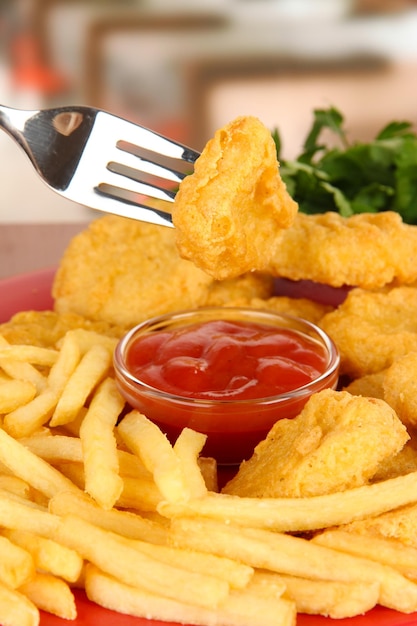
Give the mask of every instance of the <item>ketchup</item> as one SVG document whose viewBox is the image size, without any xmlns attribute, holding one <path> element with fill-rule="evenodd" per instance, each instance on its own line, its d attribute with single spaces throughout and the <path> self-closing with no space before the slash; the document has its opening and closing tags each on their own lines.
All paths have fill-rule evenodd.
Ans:
<svg viewBox="0 0 417 626">
<path fill-rule="evenodd" d="M 210 320 L 139 336 L 130 344 L 126 357 L 126 365 L 130 372 L 144 383 L 154 388 L 179 396 L 210 400 L 245 400 L 275 396 L 297 389 L 316 379 L 327 369 L 328 355 L 324 347 L 316 340 L 294 330 L 255 322 L 227 320 Z"/>
<path fill-rule="evenodd" d="M 185 426 L 208 436 L 202 454 L 213 457 L 222 465 L 236 464 L 251 456 L 256 445 L 264 438 L 277 420 L 298 415 L 311 395 L 325 388 L 335 388 L 337 384 L 340 358 L 337 349 L 329 337 L 318 327 L 305 320 L 273 312 L 248 308 L 204 307 L 198 309 L 171 313 L 148 320 L 131 329 L 119 342 L 114 353 L 115 376 L 118 387 L 130 407 L 139 411 L 159 426 L 173 445 Z"/>
</svg>

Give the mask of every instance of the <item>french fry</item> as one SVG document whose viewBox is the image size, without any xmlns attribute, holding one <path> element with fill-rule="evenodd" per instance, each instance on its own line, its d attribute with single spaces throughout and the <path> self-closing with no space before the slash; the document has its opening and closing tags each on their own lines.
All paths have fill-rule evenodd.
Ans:
<svg viewBox="0 0 417 626">
<path fill-rule="evenodd" d="M 122 511 L 118 509 L 104 510 L 88 495 L 80 492 L 61 492 L 55 496 L 50 500 L 49 507 L 50 512 L 59 516 L 76 515 L 98 527 L 112 531 L 128 538 L 135 539 L 145 540 L 150 543 L 163 544 L 167 542 L 167 531 L 161 525 L 140 516 L 139 514 L 126 511 Z"/>
<path fill-rule="evenodd" d="M 22 585 L 19 590 L 23 594 L 39 609 L 67 620 L 75 620 L 77 616 L 77 611 L 74 596 L 68 584 L 59 578 L 48 574 L 37 572 L 33 579 Z"/>
<path fill-rule="evenodd" d="M 23 480 L 46 496 L 51 497 L 56 493 L 62 490 L 72 490 L 76 489 L 75 485 L 57 470 L 43 460 L 32 453 L 19 442 L 4 431 L 0 429 L 0 461 L 6 465 L 15 475 Z"/>
<path fill-rule="evenodd" d="M 163 562 L 176 567 L 181 567 L 192 572 L 198 572 L 203 573 L 208 572 L 212 575 L 227 581 L 231 588 L 240 589 L 245 588 L 253 576 L 253 568 L 235 560 L 189 549 L 180 549 L 164 545 L 155 545 L 142 541 L 136 541 L 134 547 L 140 551 Z"/>
<path fill-rule="evenodd" d="M 182 502 L 188 500 L 190 493 L 183 473 L 181 461 L 174 451 L 167 438 L 157 426 L 137 411 L 132 411 L 123 418 L 118 427 L 118 431 L 123 441 L 130 450 L 139 456 L 148 470 L 152 473 L 155 482 L 164 498 L 169 502 Z"/>
<path fill-rule="evenodd" d="M 58 355 L 58 351 L 53 349 L 27 345 L 12 345 L 10 344 L 6 346 L 0 344 L 0 361 L 4 359 L 8 360 L 21 361 L 42 366 L 51 367 L 57 361 Z"/>
<path fill-rule="evenodd" d="M 40 616 L 38 608 L 22 593 L 0 583 L 0 623 L 4 626 L 38 626 L 40 622 Z"/>
<path fill-rule="evenodd" d="M 208 491 L 218 492 L 219 490 L 218 474 L 217 467 L 217 463 L 215 459 L 211 457 L 199 457 L 197 461 L 204 479 L 206 486 Z"/>
<path fill-rule="evenodd" d="M 156 512 L 159 505 L 163 499 L 162 495 L 154 481 L 145 477 L 135 477 L 123 476 L 123 489 L 117 501 L 117 506 L 126 509 L 132 509 L 143 512 Z"/>
<path fill-rule="evenodd" d="M 0 492 L 0 526 L 9 529 L 16 529 L 28 531 L 46 537 L 51 537 L 59 523 L 59 517 L 51 514 L 45 509 L 30 501 L 26 501 L 11 494 L 6 492 Z"/>
<path fill-rule="evenodd" d="M 79 518 L 70 516 L 62 519 L 56 530 L 54 538 L 59 542 L 79 552 L 83 558 L 92 563 L 110 575 L 126 584 L 186 602 L 191 598 L 197 605 L 212 608 L 216 607 L 220 601 L 227 597 L 229 590 L 229 586 L 225 581 L 210 575 L 191 572 L 165 564 L 138 551 L 133 545 L 129 544 L 129 540 L 109 531 L 97 527 Z"/>
<path fill-rule="evenodd" d="M 119 474 L 119 467 L 115 436 L 113 431 L 119 416 L 125 404 L 124 400 L 118 391 L 114 380 L 108 377 L 100 386 L 91 402 L 89 409 L 83 420 L 80 431 L 80 438 L 82 443 L 85 477 L 85 490 L 105 509 L 110 509 L 118 499 L 123 490 L 123 481 Z"/>
<path fill-rule="evenodd" d="M 46 387 L 41 393 L 33 398 L 33 400 L 17 408 L 6 415 L 4 421 L 4 428 L 10 435 L 16 438 L 23 437 L 32 433 L 48 421 L 52 414 L 55 406 L 58 400 L 58 393 L 54 390 Z"/>
<path fill-rule="evenodd" d="M 53 465 L 69 461 L 79 463 L 83 462 L 82 442 L 78 436 L 58 435 L 53 435 L 49 432 L 43 434 L 33 433 L 32 436 L 19 439 L 19 441 L 33 453 L 47 461 Z M 144 466 L 137 456 L 124 450 L 117 449 L 117 454 L 120 472 L 121 475 L 133 477 L 145 477 L 151 481 L 152 475 Z"/>
<path fill-rule="evenodd" d="M 23 498 L 29 498 L 31 494 L 31 488 L 26 482 L 19 478 L 15 476 L 11 475 L 0 474 L 0 489 L 14 494 L 19 496 Z"/>
<path fill-rule="evenodd" d="M 40 435 L 37 431 L 30 436 L 20 438 L 18 441 L 34 454 L 39 457 L 54 465 L 55 464 L 68 461 L 82 463 L 83 459 L 81 440 L 77 437 L 73 437 L 64 435 L 52 435 L 51 432 Z"/>
<path fill-rule="evenodd" d="M 29 363 L 25 362 L 16 361 L 8 359 L 0 359 L 0 368 L 11 379 L 29 382 L 36 388 L 36 392 L 39 393 L 47 386 L 47 379 L 41 372 Z"/>
<path fill-rule="evenodd" d="M 281 597 L 263 597 L 256 593 L 252 595 L 249 590 L 241 591 L 233 590 L 217 609 L 209 609 L 195 605 L 191 594 L 188 603 L 151 593 L 142 588 L 133 588 L 100 571 L 97 567 L 89 565 L 86 572 L 86 591 L 89 598 L 93 601 L 107 608 L 139 617 L 145 617 L 149 619 L 180 623 L 191 623 L 197 626 L 294 626 L 296 617 L 294 603 Z"/>
<path fill-rule="evenodd" d="M 35 564 L 29 552 L 13 543 L 6 537 L 0 535 L 0 582 L 12 588 L 16 589 L 33 577 L 35 573 Z"/>
<path fill-rule="evenodd" d="M 68 332 L 65 337 L 60 350 L 57 354 L 56 360 L 52 366 L 49 373 L 46 388 L 30 402 L 7 414 L 4 420 L 4 427 L 8 433 L 14 437 L 18 438 L 27 436 L 34 432 L 47 422 L 51 417 L 61 394 L 69 378 L 80 360 L 80 351 L 77 344 L 71 335 Z"/>
<path fill-rule="evenodd" d="M 209 493 L 204 497 L 181 502 L 162 502 L 157 510 L 168 517 L 179 516 L 198 516 L 221 520 L 228 520 L 238 524 L 261 528 L 267 528 L 282 532 L 290 532 L 314 530 L 338 525 L 378 514 L 417 501 L 417 472 L 411 472 L 385 481 L 331 494 L 302 498 L 254 498 L 234 496 L 226 494 Z"/>
<path fill-rule="evenodd" d="M 31 382 L 19 380 L 12 380 L 0 383 L 0 413 L 8 413 L 32 400 L 35 396 L 37 391 L 35 386 Z"/>
<path fill-rule="evenodd" d="M 48 538 L 42 537 L 28 531 L 5 529 L 2 534 L 10 540 L 10 541 L 27 551 L 32 557 L 37 569 L 61 578 L 72 583 L 77 581 L 81 574 L 83 566 L 83 560 L 78 553 Z"/>
<path fill-rule="evenodd" d="M 199 455 L 208 437 L 189 428 L 184 428 L 178 437 L 173 447 L 175 453 L 180 460 L 183 475 L 187 483 L 189 493 L 191 497 L 197 498 L 206 495 L 207 491 L 207 487 L 198 462 Z"/>
<path fill-rule="evenodd" d="M 50 426 L 56 426 L 65 424 L 72 421 L 76 416 L 93 390 L 109 371 L 111 364 L 111 356 L 107 348 L 98 344 L 92 346 L 83 356 L 72 374 L 68 380 L 62 392 L 50 421 Z"/>
<path fill-rule="evenodd" d="M 394 569 L 371 560 L 346 554 L 302 538 L 261 529 L 255 529 L 201 519 L 173 519 L 172 524 L 172 535 L 174 545 L 213 553 L 241 561 L 256 568 L 269 570 L 279 573 L 305 578 L 346 582 L 357 582 L 362 581 L 366 583 L 378 582 L 380 586 L 378 602 L 384 606 L 408 613 L 417 610 L 417 585 L 406 578 Z"/>
<path fill-rule="evenodd" d="M 287 594 L 295 601 L 298 613 L 314 614 L 339 619 L 352 617 L 363 614 L 376 606 L 379 596 L 379 582 L 364 583 L 329 581 L 312 580 L 283 575 L 277 575 L 278 579 L 285 585 Z"/>
<path fill-rule="evenodd" d="M 10 378 L 29 382 L 33 384 L 36 388 L 38 393 L 46 387 L 46 377 L 35 367 L 27 362 L 18 361 L 11 359 L 2 358 L 0 361 L 0 369 L 10 377 Z M 4 347 L 10 345 L 6 339 L 0 334 L 0 347 Z"/>
<path fill-rule="evenodd" d="M 77 344 L 82 354 L 84 354 L 90 350 L 94 346 L 99 345 L 104 347 L 108 350 L 109 354 L 112 354 L 118 342 L 118 338 L 111 337 L 98 332 L 81 328 L 75 328 L 68 331 L 63 339 L 58 342 L 59 349 L 62 349 L 62 344 L 65 340 L 66 335 L 70 336 L 71 340 Z"/>
<path fill-rule="evenodd" d="M 368 535 L 358 534 L 337 529 L 333 529 L 324 532 L 318 535 L 313 539 L 314 543 L 332 548 L 339 551 L 373 560 L 379 563 L 387 565 L 395 569 L 408 578 L 417 581 L 417 549 L 407 546 L 396 540 Z"/>
</svg>

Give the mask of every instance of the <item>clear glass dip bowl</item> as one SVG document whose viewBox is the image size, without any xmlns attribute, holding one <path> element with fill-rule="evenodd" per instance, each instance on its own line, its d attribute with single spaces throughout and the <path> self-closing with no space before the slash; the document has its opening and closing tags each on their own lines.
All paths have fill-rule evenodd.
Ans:
<svg viewBox="0 0 417 626">
<path fill-rule="evenodd" d="M 295 417 L 312 394 L 326 388 L 335 388 L 338 382 L 339 354 L 332 340 L 317 326 L 303 319 L 268 311 L 249 308 L 208 307 L 171 313 L 150 319 L 131 329 L 118 343 L 114 356 L 115 375 L 119 389 L 131 407 L 138 410 L 158 425 L 172 443 L 185 426 L 208 435 L 203 452 L 204 456 L 214 457 L 219 464 L 232 465 L 250 457 L 256 445 L 265 437 L 272 426 L 278 419 Z M 290 331 L 312 343 L 324 354 L 323 370 L 310 382 L 286 392 L 245 399 L 238 399 L 224 395 L 219 399 L 198 398 L 165 391 L 145 382 L 132 373 L 129 363 L 129 354 L 137 339 L 152 334 L 175 330 L 197 324 L 211 322 L 215 320 L 248 324 L 257 324 L 285 332 Z"/>
</svg>

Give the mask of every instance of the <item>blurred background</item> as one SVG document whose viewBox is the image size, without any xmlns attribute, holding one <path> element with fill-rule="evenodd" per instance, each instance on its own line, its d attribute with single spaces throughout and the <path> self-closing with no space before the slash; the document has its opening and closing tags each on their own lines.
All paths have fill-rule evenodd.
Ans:
<svg viewBox="0 0 417 626">
<path fill-rule="evenodd" d="M 343 112 L 351 140 L 368 140 L 390 120 L 409 120 L 417 127 L 417 0 L 0 0 L 0 103 L 30 109 L 67 104 L 86 104 L 103 108 L 161 132 L 201 150 L 216 129 L 241 114 L 256 114 L 268 127 L 280 129 L 285 159 L 297 155 L 312 120 L 313 108 L 335 106 Z M 29 268 L 34 269 L 56 262 L 70 237 L 99 214 L 59 198 L 38 180 L 25 156 L 5 133 L 0 133 L 1 182 L 0 219 L 0 277 Z M 28 250 L 37 241 L 33 254 Z"/>
</svg>

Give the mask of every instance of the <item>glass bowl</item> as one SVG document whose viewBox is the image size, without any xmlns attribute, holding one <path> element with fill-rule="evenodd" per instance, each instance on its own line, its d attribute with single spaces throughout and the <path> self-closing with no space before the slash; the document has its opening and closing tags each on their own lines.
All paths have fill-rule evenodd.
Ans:
<svg viewBox="0 0 417 626">
<path fill-rule="evenodd" d="M 128 332 L 117 345 L 114 356 L 115 375 L 119 390 L 132 408 L 137 409 L 158 425 L 172 443 L 185 426 L 208 435 L 202 454 L 215 458 L 219 464 L 229 465 L 237 464 L 251 456 L 256 445 L 265 437 L 272 426 L 278 419 L 295 417 L 312 394 L 326 388 L 335 388 L 338 382 L 339 354 L 333 342 L 324 331 L 312 323 L 296 317 L 258 309 L 230 307 L 204 307 L 200 309 L 181 311 L 156 317 L 139 324 Z M 190 397 L 190 384 L 183 382 L 188 392 L 165 390 L 158 384 L 143 381 L 148 372 L 138 377 L 132 364 L 132 355 L 136 342 L 152 335 L 152 342 L 162 340 L 162 336 L 154 337 L 158 333 L 187 332 L 196 325 L 204 324 L 208 330 L 214 322 L 253 328 L 293 336 L 308 344 L 321 355 L 322 366 L 313 379 L 287 391 L 277 393 L 263 388 L 260 397 L 236 397 L 236 391 L 220 390 L 220 397 Z M 154 361 L 162 361 L 165 368 L 163 348 L 154 346 L 149 367 L 154 367 Z M 219 345 L 219 337 L 205 337 L 205 343 L 211 347 Z M 237 359 L 243 363 L 248 361 L 245 357 Z M 303 358 L 302 349 L 298 358 Z"/>
</svg>

